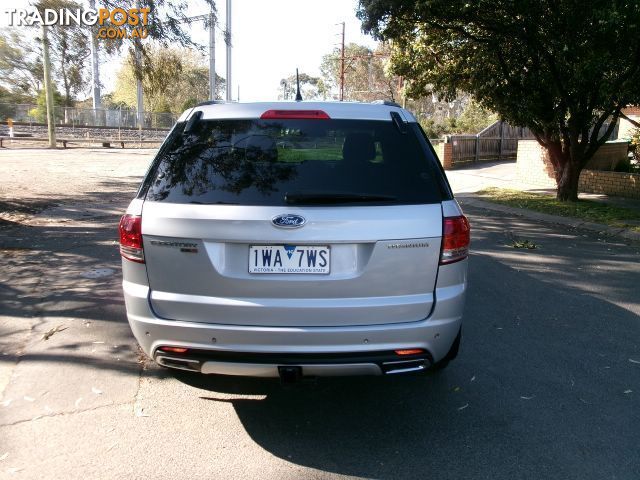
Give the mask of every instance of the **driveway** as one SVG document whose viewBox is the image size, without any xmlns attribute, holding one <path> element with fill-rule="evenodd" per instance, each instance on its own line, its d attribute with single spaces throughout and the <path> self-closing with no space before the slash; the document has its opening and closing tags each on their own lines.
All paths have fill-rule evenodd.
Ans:
<svg viewBox="0 0 640 480">
<path fill-rule="evenodd" d="M 149 161 L 151 151 L 0 151 L 0 263 L 0 467 L 0 478 L 243 478 L 343 478 L 640 479 L 640 349 L 640 246 L 497 212 L 465 206 L 473 227 L 469 293 L 461 354 L 445 371 L 426 377 L 327 379 L 286 388 L 273 381 L 169 373 L 149 363 L 139 352 L 126 322 L 121 293 L 116 231 L 118 216 L 132 197 Z M 513 239 L 529 240 L 538 248 L 527 250 L 512 248 Z M 477 180 L 467 179 L 469 190 Z"/>
</svg>

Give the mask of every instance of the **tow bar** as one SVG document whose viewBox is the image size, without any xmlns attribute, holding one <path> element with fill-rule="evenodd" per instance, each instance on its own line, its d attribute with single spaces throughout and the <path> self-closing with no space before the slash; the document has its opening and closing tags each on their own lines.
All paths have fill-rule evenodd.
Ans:
<svg viewBox="0 0 640 480">
<path fill-rule="evenodd" d="M 278 371 L 282 385 L 298 383 L 302 380 L 302 367 L 298 366 L 278 366 Z"/>
</svg>

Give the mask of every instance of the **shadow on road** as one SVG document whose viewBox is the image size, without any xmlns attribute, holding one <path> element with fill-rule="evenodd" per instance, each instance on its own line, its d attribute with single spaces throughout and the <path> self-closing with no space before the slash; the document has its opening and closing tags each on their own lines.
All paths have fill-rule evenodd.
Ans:
<svg viewBox="0 0 640 480">
<path fill-rule="evenodd" d="M 304 467 L 351 476 L 392 479 L 401 478 L 631 478 L 640 467 L 640 460 L 632 455 L 629 446 L 640 443 L 640 402 L 627 391 L 640 391 L 640 368 L 628 358 L 640 359 L 640 319 L 637 314 L 615 304 L 616 298 L 603 300 L 585 291 L 590 281 L 579 268 L 588 264 L 601 265 L 614 261 L 624 265 L 637 259 L 637 252 L 623 245 L 612 253 L 594 241 L 568 232 L 569 240 L 533 224 L 505 218 L 496 220 L 474 217 L 474 249 L 470 265 L 470 284 L 461 355 L 447 370 L 427 377 L 397 377 L 329 379 L 283 388 L 278 381 L 175 373 L 175 379 L 201 390 L 193 392 L 205 402 L 230 402 L 251 439 L 271 454 Z M 603 269 L 594 281 L 617 290 L 620 296 L 632 293 L 638 280 L 638 270 L 613 268 Z M 519 235 L 534 236 L 542 248 L 534 253 L 505 246 L 505 228 Z M 502 251 L 521 256 L 542 255 L 536 262 L 501 255 Z"/>
</svg>

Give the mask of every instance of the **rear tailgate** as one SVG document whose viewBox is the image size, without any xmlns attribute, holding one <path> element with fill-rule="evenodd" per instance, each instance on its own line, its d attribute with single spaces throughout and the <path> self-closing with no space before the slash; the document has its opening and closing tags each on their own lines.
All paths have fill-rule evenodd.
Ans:
<svg viewBox="0 0 640 480">
<path fill-rule="evenodd" d="M 442 228 L 441 204 L 337 207 L 274 207 L 176 204 L 146 201 L 143 210 L 142 232 L 150 287 L 150 302 L 157 315 L 167 319 L 207 323 L 270 326 L 334 326 L 379 324 L 418 321 L 428 316 L 431 310 L 438 266 Z M 249 274 L 250 249 L 251 245 L 329 246 L 330 266 L 328 274 Z M 272 218 L 283 213 L 303 215 L 307 224 L 297 229 L 276 228 L 271 222 Z"/>
</svg>

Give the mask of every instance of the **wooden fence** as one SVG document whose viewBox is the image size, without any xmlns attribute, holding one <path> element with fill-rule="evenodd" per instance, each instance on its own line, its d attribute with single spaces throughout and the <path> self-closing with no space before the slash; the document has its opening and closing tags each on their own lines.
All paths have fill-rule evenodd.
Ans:
<svg viewBox="0 0 640 480">
<path fill-rule="evenodd" d="M 518 139 L 533 139 L 534 137 L 528 129 L 519 127 L 514 127 L 504 122 L 498 121 L 483 130 L 475 135 L 447 135 L 444 142 L 452 144 L 452 153 L 451 166 L 459 166 L 486 161 L 516 160 Z"/>
<path fill-rule="evenodd" d="M 441 158 L 442 162 L 450 168 L 474 164 L 480 162 L 511 160 L 515 160 L 517 155 L 518 141 L 522 139 L 536 139 L 528 128 L 512 126 L 502 121 L 497 121 L 475 135 L 446 135 L 443 141 L 446 144 L 451 144 L 451 148 L 439 148 L 443 152 L 447 151 L 447 159 Z M 605 123 L 600 130 L 600 135 L 604 134 L 609 125 Z M 617 138 L 617 125 L 610 138 Z"/>
</svg>

